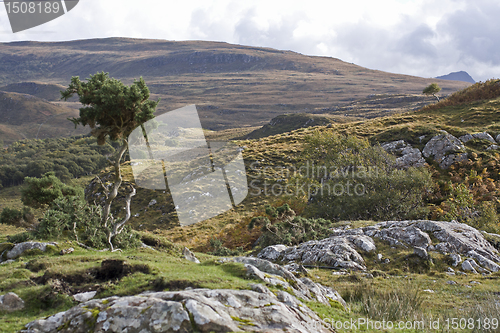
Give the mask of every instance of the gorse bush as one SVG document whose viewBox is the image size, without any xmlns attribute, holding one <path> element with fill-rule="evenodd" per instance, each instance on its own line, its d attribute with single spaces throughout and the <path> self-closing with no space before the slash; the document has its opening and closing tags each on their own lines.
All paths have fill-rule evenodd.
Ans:
<svg viewBox="0 0 500 333">
<path fill-rule="evenodd" d="M 317 131 L 307 138 L 303 154 L 306 161 L 308 171 L 299 176 L 297 181 L 300 186 L 308 188 L 309 206 L 304 213 L 308 216 L 336 220 L 353 220 L 362 219 L 381 220 L 426 217 L 425 196 L 432 192 L 433 185 L 431 174 L 423 168 L 417 168 L 399 169 L 395 168 L 394 157 L 387 153 L 379 146 L 371 146 L 367 140 L 359 139 L 355 137 L 338 135 L 332 131 Z"/>
<path fill-rule="evenodd" d="M 21 210 L 13 209 L 7 207 L 2 210 L 2 212 L 0 215 L 0 223 L 11 225 L 19 227 L 27 227 L 32 226 L 35 222 L 35 218 L 32 211 L 29 207 L 25 207 Z"/>
<path fill-rule="evenodd" d="M 48 172 L 40 178 L 28 177 L 25 178 L 25 185 L 21 191 L 21 199 L 24 205 L 36 208 L 47 206 L 52 203 L 56 199 L 65 196 L 70 196 L 83 195 L 83 190 L 77 187 L 69 186 L 63 183 L 56 177 L 54 172 Z"/>
<path fill-rule="evenodd" d="M 67 181 L 73 178 L 97 173 L 102 169 L 107 166 L 106 156 L 115 152 L 116 143 L 110 142 L 102 146 L 97 145 L 95 138 L 85 137 L 72 137 L 70 138 L 55 138 L 40 140 L 23 140 L 13 143 L 6 149 L 0 149 L 0 184 L 4 187 L 12 186 L 22 184 L 25 177 L 34 177 L 39 178 L 48 172 L 54 172 L 56 177 L 63 181 Z"/>
<path fill-rule="evenodd" d="M 324 219 L 308 219 L 303 217 L 295 216 L 295 212 L 288 207 L 287 203 L 282 206 L 276 208 L 266 204 L 265 210 L 267 216 L 254 217 L 249 224 L 249 230 L 259 225 L 263 233 L 259 239 L 259 246 L 265 247 L 270 245 L 281 244 L 290 246 L 299 244 L 311 240 L 322 239 L 328 237 L 331 233 L 331 222 Z"/>
<path fill-rule="evenodd" d="M 241 255 L 244 251 L 242 247 L 237 247 L 237 248 L 233 250 L 228 248 L 224 246 L 221 240 L 216 238 L 211 238 L 210 240 L 210 244 L 213 249 L 213 251 L 208 253 L 215 256 L 232 256 Z"/>
<path fill-rule="evenodd" d="M 97 248 L 105 248 L 109 246 L 108 240 L 109 228 L 101 225 L 102 207 L 88 204 L 81 196 L 70 196 L 66 197 L 59 197 L 53 201 L 50 208 L 45 213 L 33 236 L 40 239 L 57 239 L 63 237 L 76 240 L 90 247 Z M 126 227 L 123 232 L 112 239 L 113 246 L 123 248 L 137 247 L 140 243 L 140 236 Z"/>
</svg>

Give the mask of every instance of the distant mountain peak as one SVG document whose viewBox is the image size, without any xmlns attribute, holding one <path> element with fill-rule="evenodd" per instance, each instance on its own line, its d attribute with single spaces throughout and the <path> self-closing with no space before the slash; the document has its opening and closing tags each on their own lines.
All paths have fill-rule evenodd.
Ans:
<svg viewBox="0 0 500 333">
<path fill-rule="evenodd" d="M 457 72 L 453 72 L 446 75 L 435 77 L 438 79 L 450 80 L 455 81 L 461 81 L 468 82 L 473 84 L 477 82 L 466 72 L 464 71 L 459 71 Z"/>
</svg>

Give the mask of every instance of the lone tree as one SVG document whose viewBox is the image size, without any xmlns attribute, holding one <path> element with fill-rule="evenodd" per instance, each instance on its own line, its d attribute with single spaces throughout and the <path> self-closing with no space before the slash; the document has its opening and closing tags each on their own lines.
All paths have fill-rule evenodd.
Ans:
<svg viewBox="0 0 500 333">
<path fill-rule="evenodd" d="M 65 91 L 61 91 L 62 99 L 66 100 L 75 94 L 79 95 L 79 101 L 84 107 L 80 108 L 79 118 L 68 119 L 75 123 L 75 128 L 80 125 L 91 127 L 91 134 L 96 137 L 99 145 L 104 145 L 107 137 L 114 141 L 121 141 L 121 147 L 110 162 L 114 168 L 114 179 L 110 190 L 101 182 L 106 198 L 102 215 L 101 224 L 109 230 L 108 241 L 113 252 L 112 238 L 120 233 L 131 216 L 130 209 L 130 201 L 136 193 L 135 187 L 131 186 L 131 191 L 126 198 L 126 218 L 117 221 L 110 213 L 111 205 L 117 194 L 122 182 L 121 169 L 121 161 L 128 147 L 127 138 L 135 128 L 154 118 L 154 113 L 159 101 L 149 100 L 150 92 L 142 77 L 129 86 L 124 85 L 121 81 L 109 77 L 108 73 L 101 72 L 90 76 L 85 83 L 80 81 L 79 77 L 72 77 L 71 82 Z"/>
<path fill-rule="evenodd" d="M 437 83 L 432 83 L 423 90 L 423 94 L 428 95 L 433 95 L 437 100 L 439 103 L 439 97 L 435 94 L 441 91 L 441 89 Z"/>
</svg>

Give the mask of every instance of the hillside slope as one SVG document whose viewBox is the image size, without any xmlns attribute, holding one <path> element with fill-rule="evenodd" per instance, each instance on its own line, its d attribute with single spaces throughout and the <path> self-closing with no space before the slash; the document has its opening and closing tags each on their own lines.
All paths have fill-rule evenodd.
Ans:
<svg viewBox="0 0 500 333">
<path fill-rule="evenodd" d="M 31 81 L 67 86 L 72 76 L 79 76 L 83 79 L 100 71 L 109 72 L 111 76 L 129 83 L 142 76 L 150 88 L 153 99 L 162 98 L 158 107 L 158 114 L 190 104 L 197 104 L 203 127 L 212 130 L 263 125 L 278 115 L 292 113 L 310 113 L 317 110 L 339 107 L 372 94 L 420 94 L 423 88 L 432 82 L 438 82 L 446 95 L 465 87 L 467 83 L 423 78 L 394 74 L 368 69 L 333 58 L 306 56 L 295 52 L 214 42 L 195 41 L 177 42 L 160 40 L 108 38 L 62 42 L 16 42 L 0 44 L 0 86 L 16 84 L 20 82 Z"/>
<path fill-rule="evenodd" d="M 79 128 L 75 129 L 73 124 L 66 119 L 78 116 L 78 110 L 72 109 L 62 105 L 54 104 L 46 100 L 28 94 L 0 91 L 0 138 L 4 143 L 8 144 L 21 139 L 31 139 L 75 135 L 89 133 L 88 128 Z"/>
</svg>

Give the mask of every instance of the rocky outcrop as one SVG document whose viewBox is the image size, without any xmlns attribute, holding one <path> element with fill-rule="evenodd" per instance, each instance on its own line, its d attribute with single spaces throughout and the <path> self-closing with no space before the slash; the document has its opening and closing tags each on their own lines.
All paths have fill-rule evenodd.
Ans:
<svg viewBox="0 0 500 333">
<path fill-rule="evenodd" d="M 486 140 L 494 144 L 496 143 L 495 139 L 489 134 L 486 132 L 481 132 L 479 133 L 467 134 L 459 137 L 459 140 L 465 143 L 473 139 L 481 139 Z"/>
<path fill-rule="evenodd" d="M 421 220 L 414 221 L 391 221 L 381 222 L 371 226 L 354 229 L 333 229 L 331 237 L 321 240 L 307 242 L 297 246 L 287 247 L 283 245 L 275 245 L 264 249 L 258 254 L 258 258 L 287 263 L 292 262 L 313 265 L 327 266 L 333 268 L 346 268 L 356 270 L 366 270 L 362 253 L 377 250 L 373 239 L 378 239 L 386 242 L 392 246 L 400 246 L 409 249 L 413 248 L 415 254 L 424 259 L 429 258 L 430 252 L 435 251 L 450 254 L 454 267 L 458 266 L 463 257 L 474 260 L 487 272 L 495 272 L 500 271 L 500 256 L 497 250 L 484 238 L 482 233 L 474 228 L 462 223 L 453 222 Z M 438 241 L 433 243 L 432 238 Z M 469 262 L 464 265 L 469 267 Z"/>
<path fill-rule="evenodd" d="M 309 301 L 314 300 L 329 306 L 332 301 L 339 302 L 342 306 L 346 307 L 347 305 L 338 292 L 330 288 L 314 282 L 306 277 L 298 278 L 286 268 L 263 259 L 248 257 L 238 257 L 231 260 L 244 264 L 247 271 L 247 275 L 252 278 L 262 281 L 269 285 L 276 286 L 281 286 L 283 289 L 288 290 L 298 298 Z"/>
<path fill-rule="evenodd" d="M 382 145 L 381 147 L 389 153 L 397 156 L 396 161 L 396 167 L 399 168 L 420 167 L 425 164 L 425 160 L 422 155 L 422 154 L 418 148 L 414 148 L 403 140 L 399 140 L 397 141 L 389 142 Z"/>
<path fill-rule="evenodd" d="M 200 262 L 192 252 L 186 247 L 184 247 L 182 252 L 185 259 L 195 263 L 199 264 Z"/>
<path fill-rule="evenodd" d="M 295 297 L 284 291 L 280 291 L 275 294 L 263 285 L 251 285 L 253 290 L 219 290 L 199 289 L 171 292 L 144 293 L 136 296 L 114 297 L 89 301 L 47 318 L 33 321 L 26 325 L 25 333 L 66 332 L 78 333 L 83 332 L 125 332 L 132 333 L 161 332 L 237 332 L 245 331 L 258 332 L 293 332 L 298 333 L 321 332 L 332 332 L 318 316 Z"/>
<path fill-rule="evenodd" d="M 28 241 L 30 242 L 25 242 L 14 245 L 9 251 L 7 251 L 5 255 L 6 259 L 15 259 L 22 255 L 25 252 L 31 250 L 39 250 L 44 252 L 46 251 L 48 247 L 53 246 L 53 247 L 57 246 L 57 243 L 52 242 L 48 243 L 44 242 L 38 242 Z M 0 259 L 1 261 L 1 257 L 0 255 Z"/>
<path fill-rule="evenodd" d="M 4 295 L 0 295 L 0 311 L 3 311 L 10 312 L 24 309 L 24 302 L 17 294 L 10 292 Z"/>
<path fill-rule="evenodd" d="M 431 157 L 437 162 L 442 169 L 446 169 L 450 167 L 453 163 L 465 160 L 467 159 L 467 155 L 465 152 L 465 148 L 461 141 L 454 136 L 445 132 L 443 134 L 437 135 L 427 142 L 422 152 L 422 153 L 426 158 Z"/>
<path fill-rule="evenodd" d="M 356 249 L 363 250 L 375 251 L 376 247 L 372 239 L 361 234 L 349 234 L 348 232 L 344 234 L 317 241 L 310 241 L 294 247 L 273 246 L 272 250 L 266 248 L 258 254 L 258 258 L 269 260 L 284 262 L 288 262 L 293 261 L 308 265 L 319 264 L 335 268 L 343 268 L 357 270 L 365 270 L 366 266 L 363 258 Z"/>
</svg>

